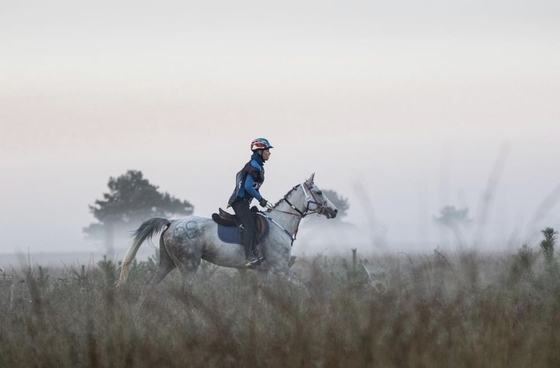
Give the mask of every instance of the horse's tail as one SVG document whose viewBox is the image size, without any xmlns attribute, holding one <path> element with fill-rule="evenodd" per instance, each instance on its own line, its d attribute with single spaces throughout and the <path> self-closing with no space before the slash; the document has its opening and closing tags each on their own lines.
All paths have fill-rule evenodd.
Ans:
<svg viewBox="0 0 560 368">
<path fill-rule="evenodd" d="M 142 243 L 148 238 L 153 237 L 156 233 L 161 232 L 164 227 L 168 227 L 171 223 L 167 218 L 154 217 L 147 220 L 135 231 L 134 235 L 135 235 L 133 243 L 127 252 L 123 261 L 119 279 L 116 285 L 118 287 L 124 284 L 128 277 L 130 265 Z"/>
</svg>

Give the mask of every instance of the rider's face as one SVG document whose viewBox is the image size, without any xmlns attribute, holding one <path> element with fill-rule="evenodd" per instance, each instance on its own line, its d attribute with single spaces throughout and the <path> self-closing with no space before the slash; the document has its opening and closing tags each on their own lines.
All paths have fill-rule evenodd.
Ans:
<svg viewBox="0 0 560 368">
<path fill-rule="evenodd" d="M 270 158 L 270 154 L 271 154 L 269 149 L 264 149 L 266 150 L 262 150 L 261 155 L 264 161 L 266 161 Z"/>
</svg>

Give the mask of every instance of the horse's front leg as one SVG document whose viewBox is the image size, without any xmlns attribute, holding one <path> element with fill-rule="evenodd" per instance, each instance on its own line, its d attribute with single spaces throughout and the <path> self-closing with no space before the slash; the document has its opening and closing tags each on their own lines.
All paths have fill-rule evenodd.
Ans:
<svg viewBox="0 0 560 368">
<path fill-rule="evenodd" d="M 270 271 L 273 274 L 277 276 L 281 279 L 289 283 L 290 284 L 294 285 L 299 289 L 304 291 L 306 296 L 309 298 L 310 294 L 307 288 L 299 279 L 294 273 L 294 272 L 290 270 L 286 264 L 286 267 L 278 268 L 271 268 Z"/>
</svg>

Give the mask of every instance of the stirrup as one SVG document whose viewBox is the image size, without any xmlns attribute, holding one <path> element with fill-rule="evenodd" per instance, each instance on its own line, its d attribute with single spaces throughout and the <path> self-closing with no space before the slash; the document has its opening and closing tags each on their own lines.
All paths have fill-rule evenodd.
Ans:
<svg viewBox="0 0 560 368">
<path fill-rule="evenodd" d="M 250 258 L 245 260 L 245 266 L 249 266 L 254 264 L 258 262 L 260 258 L 252 256 Z"/>
<path fill-rule="evenodd" d="M 262 257 L 258 257 L 254 259 L 250 260 L 245 263 L 245 267 L 251 268 L 255 268 L 255 267 L 260 265 L 265 259 L 265 258 L 263 255 Z"/>
</svg>

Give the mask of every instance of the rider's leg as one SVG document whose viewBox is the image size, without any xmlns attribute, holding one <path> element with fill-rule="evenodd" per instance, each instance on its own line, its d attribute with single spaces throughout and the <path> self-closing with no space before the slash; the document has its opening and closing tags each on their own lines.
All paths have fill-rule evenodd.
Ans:
<svg viewBox="0 0 560 368">
<path fill-rule="evenodd" d="M 245 250 L 245 254 L 246 260 L 251 261 L 255 259 L 252 253 L 252 248 L 255 229 L 254 217 L 249 208 L 249 204 L 239 197 L 237 200 L 232 203 L 232 207 L 238 217 L 243 224 L 244 230 L 242 242 Z"/>
</svg>

